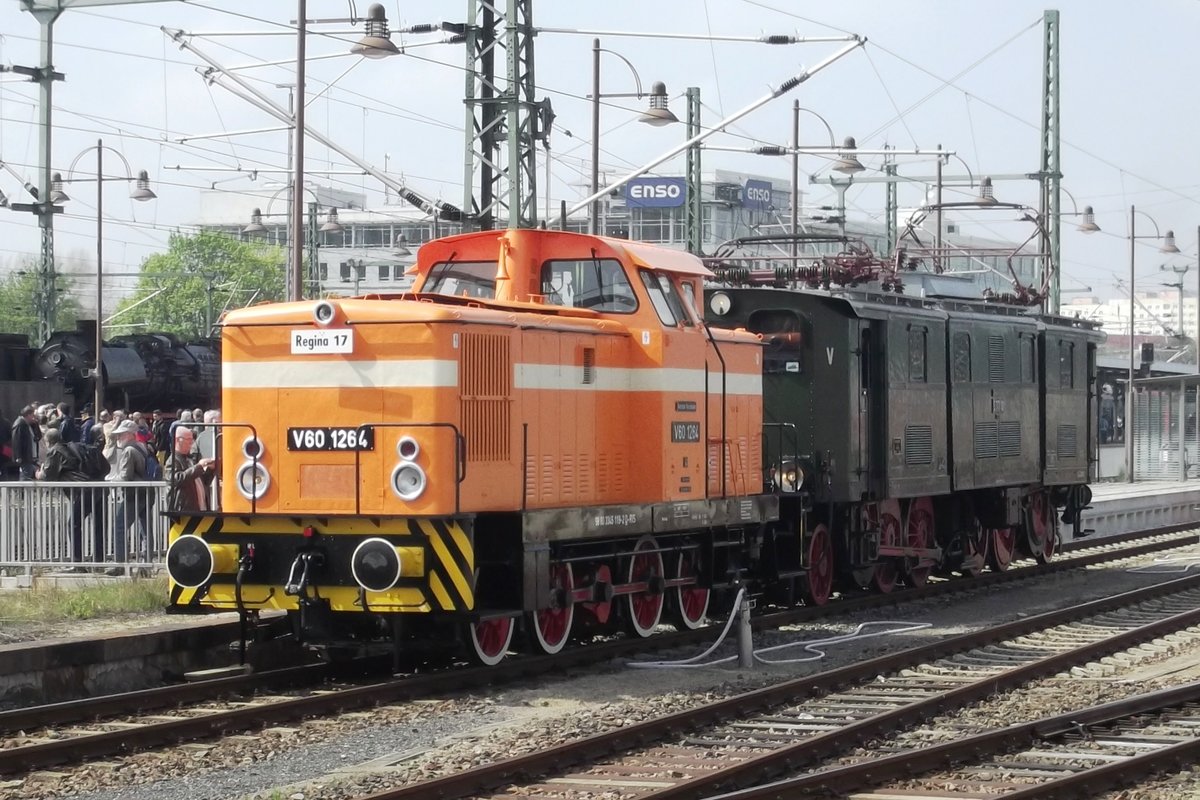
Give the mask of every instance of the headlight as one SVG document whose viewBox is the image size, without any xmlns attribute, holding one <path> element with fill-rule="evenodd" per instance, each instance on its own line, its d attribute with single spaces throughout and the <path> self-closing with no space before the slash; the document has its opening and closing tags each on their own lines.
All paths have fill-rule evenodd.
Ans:
<svg viewBox="0 0 1200 800">
<path fill-rule="evenodd" d="M 803 468 L 794 462 L 785 460 L 778 468 L 772 468 L 772 482 L 779 491 L 790 493 L 798 491 L 804 483 L 805 475 Z"/>
<path fill-rule="evenodd" d="M 314 306 L 313 313 L 314 320 L 318 325 L 327 326 L 334 321 L 336 314 L 336 308 L 334 304 L 328 301 L 324 300 L 319 302 Z"/>
<path fill-rule="evenodd" d="M 265 451 L 261 442 L 256 436 L 252 435 L 246 437 L 242 444 L 242 452 L 245 457 L 252 460 L 256 459 L 261 460 Z"/>
<path fill-rule="evenodd" d="M 227 573 L 237 570 L 238 545 L 212 545 L 197 535 L 188 534 L 178 537 L 169 547 L 166 559 L 168 574 L 174 583 L 189 589 L 199 588 L 210 580 L 214 572 Z"/>
<path fill-rule="evenodd" d="M 397 453 L 401 459 L 407 462 L 414 461 L 418 455 L 420 451 L 419 443 L 411 436 L 404 436 L 397 442 Z"/>
<path fill-rule="evenodd" d="M 730 311 L 732 304 L 730 296 L 723 292 L 716 292 L 710 297 L 709 304 L 710 309 L 718 316 L 724 316 Z"/>
<path fill-rule="evenodd" d="M 358 545 L 351 558 L 351 570 L 353 578 L 359 586 L 370 591 L 381 592 L 389 590 L 399 581 L 401 574 L 401 560 L 396 548 L 389 542 L 381 538 L 369 538 Z"/>
<path fill-rule="evenodd" d="M 406 461 L 397 465 L 391 475 L 391 488 L 400 499 L 407 501 L 415 500 L 424 492 L 427 482 L 426 474 L 418 464 Z"/>
<path fill-rule="evenodd" d="M 239 492 L 248 500 L 255 500 L 260 499 L 266 494 L 271 481 L 269 472 L 261 462 L 249 462 L 243 464 L 237 471 L 235 481 Z"/>
</svg>

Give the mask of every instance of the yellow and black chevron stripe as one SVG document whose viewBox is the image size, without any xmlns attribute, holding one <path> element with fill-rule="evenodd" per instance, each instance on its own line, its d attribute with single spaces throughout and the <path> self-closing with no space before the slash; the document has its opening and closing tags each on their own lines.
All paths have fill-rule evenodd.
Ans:
<svg viewBox="0 0 1200 800">
<path fill-rule="evenodd" d="M 231 563 L 236 563 L 236 545 L 224 543 L 294 539 L 298 544 L 305 528 L 312 525 L 325 540 L 338 536 L 386 538 L 399 549 L 402 567 L 402 582 L 389 591 L 366 593 L 369 610 L 418 613 L 463 612 L 475 609 L 474 578 L 475 558 L 472 532 L 467 522 L 453 519 L 391 518 L 188 516 L 175 519 L 169 532 L 169 544 L 184 535 L 200 535 L 212 548 L 235 547 Z M 209 608 L 226 610 L 236 608 L 234 573 L 216 573 L 208 585 L 190 590 L 172 582 L 170 588 L 171 605 L 178 607 Z M 243 584 L 243 605 L 248 608 L 296 610 L 298 598 L 284 594 L 283 586 L 255 583 L 252 573 Z M 332 586 L 313 583 L 314 590 L 336 611 L 363 611 L 358 586 Z M 329 566 L 334 573 L 349 580 L 350 564 Z"/>
</svg>

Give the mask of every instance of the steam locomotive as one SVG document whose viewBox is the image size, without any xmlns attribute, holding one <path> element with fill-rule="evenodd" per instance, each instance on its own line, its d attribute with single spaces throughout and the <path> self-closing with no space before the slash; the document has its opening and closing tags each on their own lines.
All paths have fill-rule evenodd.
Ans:
<svg viewBox="0 0 1200 800">
<path fill-rule="evenodd" d="M 888 592 L 899 580 L 921 584 L 933 570 L 1005 569 L 1016 552 L 1052 558 L 1061 518 L 1073 523 L 1086 503 L 1097 333 L 1085 323 L 1005 308 L 895 296 L 873 301 L 826 288 L 705 286 L 714 274 L 695 256 L 635 242 L 540 229 L 474 232 L 429 242 L 419 250 L 415 293 L 262 305 L 229 312 L 223 320 L 221 492 L 201 509 L 173 509 L 167 564 L 173 611 L 286 609 L 299 635 L 311 641 L 390 639 L 397 650 L 460 637 L 469 656 L 487 665 L 499 662 L 523 627 L 529 648 L 552 655 L 572 639 L 617 627 L 648 637 L 662 619 L 693 629 L 738 585 L 775 602 L 825 603 L 840 581 Z"/>
<path fill-rule="evenodd" d="M 117 336 L 105 341 L 102 351 L 102 371 L 107 405 L 134 410 L 199 406 L 206 408 L 216 407 L 220 398 L 220 345 L 218 340 L 184 341 L 169 333 L 148 333 Z M 0 407 L 7 413 L 33 401 L 50 402 L 66 401 L 77 410 L 94 397 L 95 329 L 93 320 L 78 321 L 76 330 L 55 332 L 41 348 L 31 347 L 25 335 L 0 334 Z"/>
</svg>

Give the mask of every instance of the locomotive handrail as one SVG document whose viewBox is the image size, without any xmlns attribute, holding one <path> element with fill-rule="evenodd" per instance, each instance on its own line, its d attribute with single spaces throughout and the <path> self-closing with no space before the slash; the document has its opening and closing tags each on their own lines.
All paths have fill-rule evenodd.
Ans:
<svg viewBox="0 0 1200 800">
<path fill-rule="evenodd" d="M 403 423 L 365 423 L 357 427 L 359 431 L 378 428 L 449 428 L 455 438 L 455 467 L 456 477 L 454 514 L 459 514 L 461 510 L 461 485 L 466 479 L 466 440 L 453 423 L 441 422 L 424 423 L 407 422 Z M 361 514 L 361 496 L 359 490 L 361 474 L 360 450 L 355 450 L 355 514 Z"/>
<path fill-rule="evenodd" d="M 249 429 L 253 438 L 260 443 L 260 450 L 248 458 L 256 475 L 262 440 L 258 435 L 257 429 L 252 423 L 230 422 L 205 422 L 193 423 L 180 423 L 181 427 L 186 427 L 197 434 L 208 428 L 245 428 Z M 221 462 L 221 444 L 219 440 L 219 434 L 214 434 L 213 451 L 215 460 Z M 165 481 L 169 484 L 170 480 L 169 471 L 170 461 L 174 453 L 173 449 L 168 452 L 168 460 L 163 472 Z M 251 504 L 251 513 L 256 513 L 257 507 L 257 494 L 251 491 L 249 499 Z M 220 480 L 220 468 L 214 472 L 214 478 L 218 480 L 218 488 L 223 495 L 224 482 Z M 222 510 L 224 506 L 224 498 L 218 495 L 218 507 L 209 511 Z M 168 514 L 179 509 L 165 508 L 161 514 Z M 235 471 L 234 483 L 237 479 Z M 168 490 L 168 502 L 170 497 Z"/>
</svg>

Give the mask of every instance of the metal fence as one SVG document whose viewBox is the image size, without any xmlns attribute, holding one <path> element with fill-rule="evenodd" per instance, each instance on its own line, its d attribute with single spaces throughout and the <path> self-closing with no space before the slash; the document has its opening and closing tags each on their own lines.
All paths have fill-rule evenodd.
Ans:
<svg viewBox="0 0 1200 800">
<path fill-rule="evenodd" d="M 1196 395 L 1194 390 L 1177 387 L 1140 389 L 1134 396 L 1134 441 L 1135 475 L 1138 480 L 1185 480 L 1200 475 L 1200 443 L 1196 422 Z"/>
<path fill-rule="evenodd" d="M 29 573 L 40 568 L 77 568 L 108 569 L 127 574 L 161 565 L 166 550 L 169 521 L 161 512 L 166 508 L 167 488 L 165 482 L 67 482 L 24 481 L 0 483 L 0 568 L 16 569 Z"/>
</svg>

